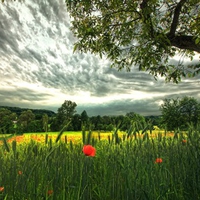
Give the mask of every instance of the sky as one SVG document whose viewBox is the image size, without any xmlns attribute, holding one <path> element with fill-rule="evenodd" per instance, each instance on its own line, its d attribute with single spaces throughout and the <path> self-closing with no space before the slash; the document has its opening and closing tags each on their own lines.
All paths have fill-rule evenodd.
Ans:
<svg viewBox="0 0 200 200">
<path fill-rule="evenodd" d="M 129 73 L 124 70 L 120 71 L 110 67 L 110 62 L 105 59 L 101 59 L 97 56 L 87 53 L 73 52 L 73 45 L 76 40 L 70 29 L 70 18 L 65 5 L 64 0 L 37 0 L 33 1 L 29 0 L 25 0 L 20 2 L 6 1 L 0 4 L 0 106 L 12 106 L 24 108 L 43 109 L 47 109 L 56 112 L 59 107 L 63 104 L 65 100 L 69 100 L 77 104 L 76 111 L 80 114 L 85 110 L 89 116 L 106 115 L 124 115 L 130 112 L 134 112 L 144 116 L 161 115 L 160 106 L 165 98 L 180 98 L 186 96 L 190 96 L 195 98 L 200 102 L 200 76 L 188 79 L 183 79 L 181 83 L 177 84 L 165 82 L 164 78 L 160 78 L 156 81 L 148 72 L 140 72 L 134 66 Z M 176 62 L 179 60 L 174 59 L 170 62 Z M 197 56 L 194 61 L 200 60 Z"/>
</svg>

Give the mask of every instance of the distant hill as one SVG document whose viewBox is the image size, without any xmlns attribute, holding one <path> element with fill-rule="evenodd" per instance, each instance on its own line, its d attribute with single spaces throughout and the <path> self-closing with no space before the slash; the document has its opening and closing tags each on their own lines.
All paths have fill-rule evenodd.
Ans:
<svg viewBox="0 0 200 200">
<path fill-rule="evenodd" d="M 14 107 L 4 106 L 0 106 L 0 108 L 5 108 L 11 111 L 12 112 L 16 113 L 18 116 L 24 111 L 31 110 L 35 115 L 37 119 L 37 115 L 38 117 L 39 119 L 43 114 L 47 114 L 49 118 L 50 117 L 55 116 L 56 114 L 56 113 L 50 110 L 40 109 L 34 109 L 26 108 Z"/>
</svg>

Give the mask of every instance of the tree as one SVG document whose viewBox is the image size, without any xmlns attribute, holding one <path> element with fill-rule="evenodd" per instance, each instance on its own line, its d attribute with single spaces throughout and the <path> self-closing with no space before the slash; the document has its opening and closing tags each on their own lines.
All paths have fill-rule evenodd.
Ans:
<svg viewBox="0 0 200 200">
<path fill-rule="evenodd" d="M 17 123 L 17 129 L 18 133 L 25 132 L 31 132 L 31 129 L 30 131 L 29 126 L 31 123 L 35 118 L 35 117 L 34 113 L 30 110 L 25 110 L 27 111 L 23 111 L 19 117 Z"/>
<path fill-rule="evenodd" d="M 181 114 L 181 122 L 182 120 L 183 124 L 187 124 L 187 123 L 191 124 L 191 122 L 194 126 L 198 126 L 197 125 L 200 119 L 200 105 L 196 99 L 192 97 L 185 97 L 180 100 L 179 111 Z"/>
<path fill-rule="evenodd" d="M 75 109 L 77 105 L 76 103 L 69 100 L 65 100 L 61 107 L 58 110 L 56 118 L 56 121 L 58 124 L 59 129 L 63 128 L 63 126 L 67 124 L 70 120 L 71 122 L 71 120 L 73 116 L 75 112 L 76 114 L 76 110 Z"/>
<path fill-rule="evenodd" d="M 192 124 L 196 127 L 199 122 L 200 118 L 200 105 L 197 101 L 197 100 L 192 97 L 183 97 L 182 99 L 176 98 L 178 99 L 165 99 L 163 104 L 162 104 L 160 108 L 162 113 L 162 124 L 164 124 L 168 130 L 182 129 L 186 129 L 188 126 L 188 124 Z"/>
<path fill-rule="evenodd" d="M 181 113 L 179 111 L 179 100 L 177 99 L 165 99 L 163 104 L 161 105 L 160 109 L 162 113 L 162 115 L 161 124 L 165 127 L 163 128 L 167 128 L 167 130 L 174 130 L 180 127 L 181 123 L 180 119 L 181 117 Z"/>
<path fill-rule="evenodd" d="M 144 129 L 146 126 L 146 122 L 144 117 L 138 114 L 133 112 L 130 112 L 126 114 L 126 118 L 127 117 L 129 118 L 131 123 L 130 124 L 133 129 L 134 134 L 135 133 L 139 133 L 139 131 Z"/>
<path fill-rule="evenodd" d="M 46 133 L 48 130 L 48 124 L 49 118 L 48 120 L 48 116 L 45 112 L 45 114 L 43 114 L 42 119 L 43 128 Z"/>
<path fill-rule="evenodd" d="M 16 119 L 16 113 L 14 113 L 9 110 L 4 108 L 0 108 L 0 133 L 14 133 L 14 122 Z"/>
<path fill-rule="evenodd" d="M 42 120 L 32 120 L 28 125 L 27 130 L 26 128 L 26 132 L 31 133 L 41 132 L 45 129 L 43 129 L 43 125 Z"/>
<path fill-rule="evenodd" d="M 133 65 L 139 67 L 139 70 L 148 71 L 156 78 L 158 75 L 165 76 L 167 81 L 171 81 L 178 82 L 183 77 L 187 75 L 196 75 L 200 70 L 200 63 L 184 66 L 181 61 L 176 64 L 172 64 L 169 62 L 172 57 L 178 54 L 190 57 L 192 59 L 195 53 L 200 53 L 200 5 L 199 0 L 179 0 L 175 1 L 161 0 L 143 0 L 139 1 L 127 0 L 117 0 L 113 1 L 103 0 L 93 0 L 86 1 L 78 0 L 74 1 L 70 0 L 66 0 L 66 5 L 72 20 L 72 30 L 74 34 L 78 39 L 74 47 L 74 51 L 79 50 L 82 52 L 90 51 L 92 53 L 99 54 L 101 58 L 105 54 L 112 62 L 112 66 L 117 67 L 120 71 L 123 67 L 129 71 Z"/>
<path fill-rule="evenodd" d="M 72 119 L 71 124 L 73 128 L 73 131 L 80 131 L 82 129 L 81 120 L 81 115 L 77 114 L 74 114 Z"/>
<path fill-rule="evenodd" d="M 81 120 L 82 126 L 86 127 L 85 128 L 85 129 L 89 129 L 89 118 L 86 111 L 84 110 L 81 114 Z"/>
</svg>

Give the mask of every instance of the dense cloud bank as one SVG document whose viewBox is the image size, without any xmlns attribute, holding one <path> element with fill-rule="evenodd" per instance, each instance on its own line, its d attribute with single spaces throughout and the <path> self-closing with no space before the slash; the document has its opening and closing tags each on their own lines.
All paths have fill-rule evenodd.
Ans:
<svg viewBox="0 0 200 200">
<path fill-rule="evenodd" d="M 0 105 L 15 106 L 29 108 L 42 108 L 56 111 L 65 100 L 75 101 L 78 105 L 77 110 L 80 114 L 84 109 L 91 115 L 116 115 L 134 111 L 143 115 L 154 115 L 159 114 L 159 106 L 164 98 L 174 98 L 182 96 L 192 96 L 200 100 L 199 89 L 200 84 L 197 77 L 188 80 L 186 79 L 180 84 L 165 83 L 163 78 L 156 80 L 146 72 L 139 72 L 135 67 L 128 74 L 125 70 L 119 71 L 110 67 L 109 63 L 106 59 L 102 59 L 88 53 L 87 54 L 73 53 L 73 45 L 76 40 L 70 30 L 70 20 L 63 1 L 45 0 L 47 1 L 33 1 L 27 0 L 23 2 L 6 2 L 0 4 L 0 87 Z M 177 62 L 177 60 L 172 60 L 172 62 Z"/>
</svg>

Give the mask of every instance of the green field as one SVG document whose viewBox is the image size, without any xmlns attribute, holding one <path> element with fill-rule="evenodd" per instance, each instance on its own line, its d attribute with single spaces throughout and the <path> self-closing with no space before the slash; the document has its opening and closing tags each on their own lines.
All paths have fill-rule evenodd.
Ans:
<svg viewBox="0 0 200 200">
<path fill-rule="evenodd" d="M 132 135 L 129 137 L 123 133 L 104 133 L 100 134 L 94 132 L 94 137 L 87 131 L 77 143 L 70 140 L 70 136 L 81 136 L 82 132 L 68 132 L 62 133 L 58 139 L 59 133 L 25 134 L 26 138 L 34 136 L 29 142 L 18 142 L 17 138 L 11 141 L 5 140 L 1 140 L 0 159 L 0 199 L 17 199 L 21 200 L 30 199 L 56 199 L 83 200 L 87 199 L 102 200 L 146 200 L 165 199 L 176 200 L 174 199 L 195 200 L 200 199 L 200 139 L 200 134 L 199 130 L 190 130 L 184 133 L 178 133 L 168 136 L 164 136 L 160 133 L 154 133 L 153 137 L 147 133 L 143 135 Z M 96 153 L 94 157 L 86 156 L 82 151 L 84 144 L 90 144 L 96 149 Z M 36 136 L 43 139 L 39 142 L 33 138 Z M 51 137 L 55 135 L 55 140 Z M 106 134 L 106 138 L 102 135 Z"/>
</svg>

